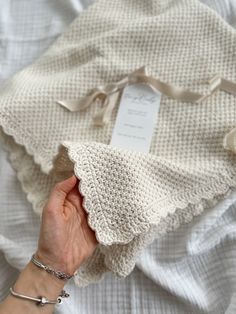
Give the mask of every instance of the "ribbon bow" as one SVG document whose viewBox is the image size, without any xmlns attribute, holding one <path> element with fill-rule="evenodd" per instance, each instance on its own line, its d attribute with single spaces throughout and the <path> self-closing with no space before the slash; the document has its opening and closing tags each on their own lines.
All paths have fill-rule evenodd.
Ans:
<svg viewBox="0 0 236 314">
<path fill-rule="evenodd" d="M 130 74 L 121 80 L 115 83 L 108 84 L 104 86 L 100 86 L 92 90 L 90 94 L 80 99 L 56 101 L 56 102 L 70 111 L 73 112 L 84 110 L 90 106 L 95 102 L 101 103 L 101 108 L 98 113 L 97 112 L 93 118 L 94 124 L 98 126 L 103 126 L 109 122 L 114 108 L 123 89 L 127 86 L 132 84 L 141 83 L 149 85 L 152 89 L 157 90 L 167 96 L 177 100 L 185 102 L 198 103 L 204 100 L 215 92 L 220 89 L 232 94 L 236 95 L 236 83 L 224 79 L 217 75 L 212 78 L 208 83 L 210 84 L 210 94 L 204 95 L 190 91 L 186 89 L 168 84 L 148 75 L 145 66 L 143 66 Z"/>
</svg>

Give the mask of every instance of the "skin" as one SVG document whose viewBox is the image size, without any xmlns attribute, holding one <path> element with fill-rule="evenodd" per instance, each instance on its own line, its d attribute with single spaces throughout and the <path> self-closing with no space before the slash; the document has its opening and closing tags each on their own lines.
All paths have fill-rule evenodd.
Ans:
<svg viewBox="0 0 236 314">
<path fill-rule="evenodd" d="M 94 251 L 98 243 L 96 239 L 94 231 L 89 228 L 87 221 L 87 215 L 82 206 L 82 197 L 77 188 L 77 177 L 73 176 L 68 179 L 57 184 L 53 189 L 46 205 L 43 210 L 41 226 L 36 257 L 43 263 L 68 274 L 73 275 L 80 266 Z M 32 262 L 29 262 L 19 276 L 14 286 L 14 291 L 25 295 L 34 297 L 43 296 L 53 300 L 57 298 L 67 281 L 61 280 L 34 265 Z M 35 302 L 19 299 L 9 294 L 7 298 L 0 305 L 0 314 L 33 314 L 42 313 L 49 314 L 53 313 L 54 305 L 37 306 Z"/>
</svg>

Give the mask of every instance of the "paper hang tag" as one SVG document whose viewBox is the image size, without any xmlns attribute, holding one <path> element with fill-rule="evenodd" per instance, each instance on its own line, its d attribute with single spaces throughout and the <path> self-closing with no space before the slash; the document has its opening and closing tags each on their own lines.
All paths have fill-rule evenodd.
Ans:
<svg viewBox="0 0 236 314">
<path fill-rule="evenodd" d="M 159 110 L 161 97 L 161 93 L 152 89 L 149 85 L 140 83 L 140 84 L 129 85 L 124 88 L 119 107 L 110 145 L 121 148 L 145 153 L 149 153 L 151 142 L 155 127 Z"/>
</svg>

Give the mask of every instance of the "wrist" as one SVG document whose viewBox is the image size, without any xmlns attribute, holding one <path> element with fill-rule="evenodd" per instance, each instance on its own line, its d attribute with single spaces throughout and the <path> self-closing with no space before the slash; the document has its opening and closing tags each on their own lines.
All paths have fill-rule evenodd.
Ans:
<svg viewBox="0 0 236 314">
<path fill-rule="evenodd" d="M 43 270 L 39 268 L 30 262 L 27 265 L 21 273 L 13 287 L 13 291 L 18 294 L 39 299 L 42 297 L 44 297 L 50 300 L 57 300 L 58 296 L 60 295 L 65 283 L 56 278 L 54 278 L 49 274 Z M 6 299 L 0 307 L 0 313 L 29 313 L 34 314 L 43 313 L 47 314 L 52 313 L 55 304 L 49 304 L 44 308 L 39 307 L 31 300 L 24 299 L 15 297 L 10 293 Z"/>
<path fill-rule="evenodd" d="M 39 268 L 30 261 L 20 275 L 14 286 L 15 290 L 18 292 L 24 293 L 29 295 L 38 296 L 45 296 L 50 299 L 56 299 L 60 293 L 64 286 L 66 282 L 56 278 L 50 274 L 43 270 Z"/>
</svg>

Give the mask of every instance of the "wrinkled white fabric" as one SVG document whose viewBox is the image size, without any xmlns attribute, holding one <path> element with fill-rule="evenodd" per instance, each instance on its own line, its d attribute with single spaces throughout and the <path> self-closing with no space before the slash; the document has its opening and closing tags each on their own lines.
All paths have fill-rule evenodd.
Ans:
<svg viewBox="0 0 236 314">
<path fill-rule="evenodd" d="M 153 283 L 136 271 L 125 280 L 118 283 L 108 277 L 100 284 L 101 290 L 96 286 L 78 290 L 70 309 L 67 304 L 62 313 L 105 313 L 111 310 L 115 313 L 157 313 L 226 313 L 234 313 L 235 307 L 234 291 L 235 291 L 234 264 L 235 258 L 234 253 L 234 238 L 235 208 L 230 208 L 225 214 L 226 207 L 233 200 L 229 200 L 220 207 L 216 208 L 187 226 L 185 226 L 162 240 L 156 242 L 141 256 L 138 266 L 152 279 Z M 27 214 L 27 206 L 19 205 L 26 200 L 21 194 L 19 187 L 14 188 L 15 179 L 11 170 L 7 167 L 4 157 L 1 166 L 2 185 L 0 190 L 3 201 L 2 208 L 6 208 L 5 214 L 1 215 L 1 230 L 4 230 L 6 236 L 1 243 L 7 258 L 12 265 L 18 268 L 23 266 L 26 261 L 26 255 L 30 256 L 34 249 L 36 238 L 35 227 L 39 223 L 30 210 Z M 10 267 L 4 265 L 1 269 L 5 277 L 14 278 L 14 270 L 11 275 Z M 16 250 L 21 245 L 17 241 L 21 233 L 21 241 L 23 250 Z M 158 289 L 158 285 L 163 287 L 166 291 Z M 9 226 L 4 228 L 6 221 Z M 174 293 L 179 299 L 173 297 Z M 24 255 L 23 259 L 17 258 Z M 14 225 L 14 229 L 8 227 Z M 8 237 L 12 241 L 6 241 Z M 10 237 L 9 228 L 12 235 Z"/>
</svg>

